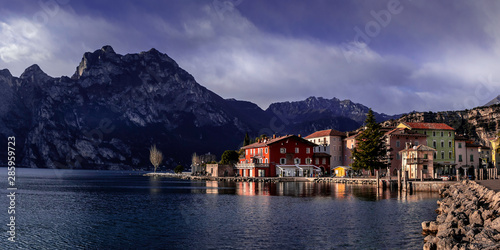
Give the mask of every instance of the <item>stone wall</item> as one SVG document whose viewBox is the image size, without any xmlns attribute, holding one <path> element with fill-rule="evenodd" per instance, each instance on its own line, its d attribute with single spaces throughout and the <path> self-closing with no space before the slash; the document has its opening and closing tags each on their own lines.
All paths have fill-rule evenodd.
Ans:
<svg viewBox="0 0 500 250">
<path fill-rule="evenodd" d="M 500 192 L 496 192 L 488 189 L 472 181 L 465 180 L 465 181 L 440 189 L 440 195 L 444 198 L 437 202 L 439 206 L 436 211 L 438 214 L 436 221 L 426 221 L 422 223 L 422 227 L 425 234 L 429 234 L 424 240 L 424 249 L 500 249 Z"/>
</svg>

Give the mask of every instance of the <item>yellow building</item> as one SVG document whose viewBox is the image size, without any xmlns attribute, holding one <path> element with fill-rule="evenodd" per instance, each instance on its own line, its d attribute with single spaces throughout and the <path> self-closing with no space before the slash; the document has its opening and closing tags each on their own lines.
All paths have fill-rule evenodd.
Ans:
<svg viewBox="0 0 500 250">
<path fill-rule="evenodd" d="M 499 150 L 498 152 L 500 145 L 500 138 L 490 139 L 491 147 L 491 154 L 492 162 L 495 168 L 496 167 L 498 166 L 498 160 L 500 160 L 498 156 Z"/>
<path fill-rule="evenodd" d="M 332 172 L 335 174 L 335 177 L 344 177 L 348 176 L 349 172 L 352 171 L 352 167 L 346 166 L 339 166 L 335 168 L 334 168 Z"/>
</svg>

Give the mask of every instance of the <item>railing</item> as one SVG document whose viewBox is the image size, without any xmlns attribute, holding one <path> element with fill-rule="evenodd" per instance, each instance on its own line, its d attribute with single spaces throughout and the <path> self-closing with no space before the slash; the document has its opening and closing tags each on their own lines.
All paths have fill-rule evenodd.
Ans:
<svg viewBox="0 0 500 250">
<path fill-rule="evenodd" d="M 426 163 L 430 160 L 427 158 L 408 158 L 407 160 L 407 164 L 417 164 Z"/>
<path fill-rule="evenodd" d="M 260 168 L 268 168 L 269 166 L 269 164 L 267 163 L 240 163 L 236 164 L 235 168 L 239 169 L 243 169 Z"/>
</svg>

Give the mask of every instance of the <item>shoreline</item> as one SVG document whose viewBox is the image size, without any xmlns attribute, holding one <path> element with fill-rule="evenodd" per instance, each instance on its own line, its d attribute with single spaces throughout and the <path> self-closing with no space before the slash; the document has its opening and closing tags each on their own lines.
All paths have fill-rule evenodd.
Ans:
<svg viewBox="0 0 500 250">
<path fill-rule="evenodd" d="M 240 182 L 269 182 L 273 183 L 284 182 L 303 182 L 326 183 L 338 183 L 376 186 L 383 189 L 388 188 L 398 190 L 398 180 L 393 178 L 392 179 L 384 178 L 378 180 L 378 184 L 376 177 L 368 178 L 356 178 L 334 177 L 224 177 L 202 176 L 193 176 L 186 174 L 162 173 L 148 173 L 143 176 L 153 176 L 175 178 L 186 180 L 205 181 Z M 407 181 L 407 186 L 404 192 L 437 192 L 446 186 L 458 183 L 455 181 L 423 181 L 413 180 L 411 181 Z"/>
</svg>

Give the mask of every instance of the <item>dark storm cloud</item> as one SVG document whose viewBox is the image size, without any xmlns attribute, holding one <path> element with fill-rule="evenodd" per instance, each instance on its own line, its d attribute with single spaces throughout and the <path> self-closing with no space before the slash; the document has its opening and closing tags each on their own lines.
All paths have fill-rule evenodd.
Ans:
<svg viewBox="0 0 500 250">
<path fill-rule="evenodd" d="M 169 55 L 194 76 L 198 82 L 226 98 L 232 97 L 256 102 L 265 109 L 270 102 L 304 99 L 309 96 L 336 97 L 362 103 L 380 112 L 397 113 L 415 110 L 442 110 L 468 108 L 485 103 L 500 93 L 498 88 L 500 64 L 497 59 L 500 53 L 500 35 L 497 27 L 499 4 L 493 1 L 472 2 L 468 1 L 261 1 L 224 0 L 204 1 L 123 1 L 118 4 L 113 1 L 62 1 L 50 0 L 37 3 L 23 2 L 15 5 L 9 2 L 0 12 L 0 68 L 8 68 L 16 75 L 35 62 L 51 75 L 71 75 L 85 51 L 93 51 L 106 44 L 112 45 L 117 52 L 124 54 L 148 50 L 153 47 Z M 34 31 L 26 32 L 26 27 L 35 27 Z"/>
</svg>

